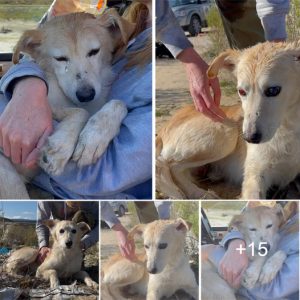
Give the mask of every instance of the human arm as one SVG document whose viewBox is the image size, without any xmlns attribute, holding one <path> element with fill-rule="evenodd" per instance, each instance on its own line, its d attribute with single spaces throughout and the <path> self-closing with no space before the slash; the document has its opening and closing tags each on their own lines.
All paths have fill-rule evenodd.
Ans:
<svg viewBox="0 0 300 300">
<path fill-rule="evenodd" d="M 47 98 L 47 90 L 46 79 L 43 73 L 36 63 L 27 59 L 23 59 L 21 63 L 12 67 L 2 78 L 0 82 L 0 90 L 6 97 L 10 101 L 0 117 L 0 147 L 2 147 L 6 156 L 11 157 L 12 161 L 17 164 L 21 163 L 26 167 L 33 167 L 35 163 L 38 153 L 38 148 L 40 148 L 52 130 L 52 113 Z"/>
<path fill-rule="evenodd" d="M 109 227 L 114 231 L 115 231 L 118 242 L 119 248 L 122 255 L 123 256 L 130 260 L 134 259 L 135 255 L 135 246 L 134 241 L 128 239 L 128 232 L 125 227 L 121 224 L 118 218 L 116 217 L 114 212 L 111 206 L 107 201 L 106 201 L 101 202 L 101 219 L 106 222 Z"/>
<path fill-rule="evenodd" d="M 169 5 L 168 1 L 157 1 L 156 10 L 156 25 L 157 39 L 163 42 L 173 55 L 176 58 L 182 62 L 186 70 L 189 82 L 191 95 L 193 99 L 196 109 L 212 119 L 218 121 L 224 120 L 225 116 L 220 107 L 219 109 L 221 94 L 219 83 L 217 78 L 211 80 L 207 78 L 206 72 L 208 68 L 207 64 L 197 53 L 179 25 Z M 213 97 L 212 97 L 210 87 L 213 92 Z"/>
<path fill-rule="evenodd" d="M 264 29 L 265 35 L 266 40 L 271 41 L 285 41 L 287 37 L 286 24 L 286 17 L 289 11 L 290 4 L 290 0 L 285 0 L 281 1 L 275 0 L 256 0 L 257 13 L 261 21 L 262 25 Z"/>
<path fill-rule="evenodd" d="M 49 243 L 49 237 L 50 233 L 48 227 L 43 224 L 42 223 L 43 220 L 47 220 L 50 219 L 51 215 L 51 210 L 50 203 L 46 201 L 38 201 L 37 206 L 37 216 L 36 231 L 38 242 L 39 250 L 38 259 L 41 264 L 50 252 Z"/>
</svg>

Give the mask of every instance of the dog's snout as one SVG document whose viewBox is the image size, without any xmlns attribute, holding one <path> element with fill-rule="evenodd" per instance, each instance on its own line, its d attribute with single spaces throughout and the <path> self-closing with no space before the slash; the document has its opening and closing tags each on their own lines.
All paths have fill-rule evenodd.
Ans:
<svg viewBox="0 0 300 300">
<path fill-rule="evenodd" d="M 71 242 L 73 241 L 70 241 L 66 242 L 66 244 L 67 248 L 71 248 L 73 243 Z"/>
<path fill-rule="evenodd" d="M 95 96 L 95 89 L 89 86 L 87 86 L 82 88 L 81 88 L 76 91 L 76 95 L 77 99 L 81 102 L 88 102 L 93 100 Z"/>
<path fill-rule="evenodd" d="M 148 272 L 151 274 L 156 274 L 157 273 L 157 269 L 158 268 L 154 267 L 150 269 L 148 269 Z"/>
<path fill-rule="evenodd" d="M 259 144 L 260 143 L 262 138 L 262 134 L 259 132 L 254 132 L 253 134 L 247 135 L 249 134 L 244 134 L 243 136 L 244 138 L 247 142 L 255 144 Z"/>
<path fill-rule="evenodd" d="M 265 246 L 268 252 L 270 251 L 271 247 L 269 243 L 267 243 L 266 246 Z"/>
</svg>

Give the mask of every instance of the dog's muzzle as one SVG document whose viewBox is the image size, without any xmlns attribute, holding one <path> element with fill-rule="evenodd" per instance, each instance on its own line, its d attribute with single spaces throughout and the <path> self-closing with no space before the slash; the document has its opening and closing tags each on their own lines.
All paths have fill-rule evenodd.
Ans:
<svg viewBox="0 0 300 300">
<path fill-rule="evenodd" d="M 71 242 L 73 241 L 70 241 L 66 242 L 66 246 L 69 250 L 71 248 L 73 243 Z"/>
<path fill-rule="evenodd" d="M 262 134 L 260 132 L 256 132 L 250 135 L 244 133 L 243 136 L 243 137 L 248 143 L 259 144 L 261 142 L 262 138 Z"/>
<path fill-rule="evenodd" d="M 76 91 L 76 95 L 77 99 L 81 102 L 89 102 L 93 100 L 96 94 L 95 89 L 89 86 L 84 86 L 86 87 L 81 88 Z"/>
<path fill-rule="evenodd" d="M 151 274 L 156 274 L 157 273 L 157 269 L 158 268 L 154 267 L 153 268 L 149 270 L 148 268 L 148 272 Z"/>
</svg>

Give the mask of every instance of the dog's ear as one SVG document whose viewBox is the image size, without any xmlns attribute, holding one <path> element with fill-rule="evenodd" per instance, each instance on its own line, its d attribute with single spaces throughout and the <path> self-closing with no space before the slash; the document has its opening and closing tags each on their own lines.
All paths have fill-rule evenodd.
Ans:
<svg viewBox="0 0 300 300">
<path fill-rule="evenodd" d="M 134 238 L 136 234 L 141 235 L 142 235 L 145 229 L 146 225 L 147 224 L 139 224 L 137 225 L 136 225 L 132 228 L 128 234 L 128 240 L 134 240 Z"/>
<path fill-rule="evenodd" d="M 222 68 L 229 69 L 227 70 L 233 71 L 238 61 L 240 55 L 240 51 L 236 50 L 229 49 L 224 52 L 223 52 L 213 60 L 209 67 L 207 71 L 207 75 L 209 79 L 212 79 L 218 76 L 219 70 Z"/>
<path fill-rule="evenodd" d="M 129 41 L 135 30 L 135 24 L 132 23 L 123 18 L 123 17 L 119 15 L 116 9 L 109 9 L 103 14 L 99 17 L 98 18 L 100 25 L 107 27 L 117 44 L 119 44 L 120 38 L 125 46 Z"/>
<path fill-rule="evenodd" d="M 286 218 L 283 207 L 279 204 L 277 203 L 275 207 L 273 208 L 272 209 L 274 214 L 279 218 L 280 222 L 279 221 L 280 226 L 284 224 L 286 220 Z"/>
<path fill-rule="evenodd" d="M 15 47 L 12 59 L 13 63 L 16 64 L 19 62 L 19 57 L 21 52 L 29 54 L 31 57 L 35 58 L 38 51 L 38 49 L 41 44 L 43 36 L 42 32 L 38 29 L 34 30 L 28 30 L 23 33 Z"/>
<path fill-rule="evenodd" d="M 54 220 L 50 219 L 48 220 L 43 220 L 41 223 L 49 228 L 50 230 L 54 228 L 59 221 L 60 223 L 60 221 L 56 219 Z"/>
<path fill-rule="evenodd" d="M 87 223 L 83 222 L 80 222 L 76 224 L 79 228 L 81 230 L 82 234 L 83 235 L 88 232 L 92 230 L 91 229 L 89 225 Z"/>
<path fill-rule="evenodd" d="M 238 228 L 237 229 L 241 226 L 243 222 L 242 220 L 243 216 L 241 215 L 235 215 L 231 220 L 228 226 L 228 231 L 230 231 L 234 228 Z"/>
<path fill-rule="evenodd" d="M 179 218 L 175 220 L 175 226 L 176 230 L 185 232 L 189 231 L 192 226 L 193 225 L 189 222 L 188 222 L 181 218 Z"/>
</svg>

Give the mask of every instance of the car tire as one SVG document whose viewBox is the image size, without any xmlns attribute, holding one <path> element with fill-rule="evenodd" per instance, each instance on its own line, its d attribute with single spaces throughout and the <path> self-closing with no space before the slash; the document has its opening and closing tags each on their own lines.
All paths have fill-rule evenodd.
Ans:
<svg viewBox="0 0 300 300">
<path fill-rule="evenodd" d="M 121 217 L 125 215 L 126 211 L 124 206 L 122 205 L 120 205 L 118 211 L 118 216 Z"/>
<path fill-rule="evenodd" d="M 200 16 L 195 15 L 194 14 L 191 18 L 190 24 L 188 30 L 192 37 L 193 36 L 197 36 L 201 31 L 201 21 L 199 17 Z"/>
</svg>

